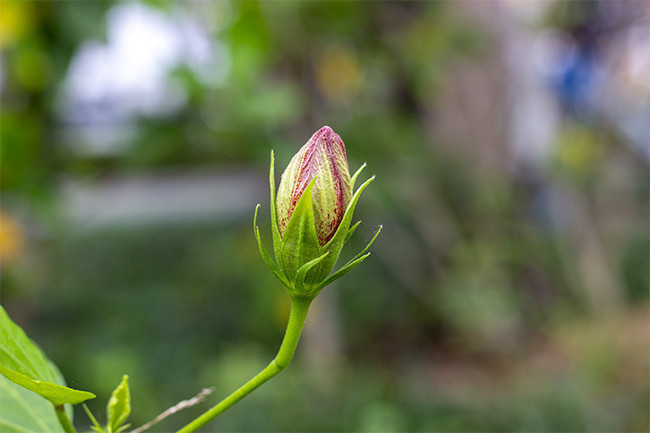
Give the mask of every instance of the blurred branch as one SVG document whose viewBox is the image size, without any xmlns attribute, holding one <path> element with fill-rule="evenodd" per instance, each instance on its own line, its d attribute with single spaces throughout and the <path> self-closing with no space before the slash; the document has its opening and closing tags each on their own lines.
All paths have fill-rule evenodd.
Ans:
<svg viewBox="0 0 650 433">
<path fill-rule="evenodd" d="M 162 413 L 152 420 L 138 428 L 133 430 L 131 433 L 140 433 L 150 428 L 156 424 L 160 422 L 169 416 L 174 414 L 182 410 L 196 405 L 203 401 L 204 399 L 214 391 L 214 387 L 201 389 L 201 392 L 194 397 L 190 399 L 182 401 L 171 407 Z"/>
</svg>

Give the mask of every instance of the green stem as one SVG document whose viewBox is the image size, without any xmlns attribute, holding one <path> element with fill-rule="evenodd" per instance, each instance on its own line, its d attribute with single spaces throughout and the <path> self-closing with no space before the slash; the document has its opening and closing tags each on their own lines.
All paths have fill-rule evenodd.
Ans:
<svg viewBox="0 0 650 433">
<path fill-rule="evenodd" d="M 65 411 L 63 403 L 62 405 L 55 406 L 55 411 L 58 419 L 63 429 L 67 433 L 76 433 L 76 431 Z"/>
<path fill-rule="evenodd" d="M 219 403 L 194 420 L 177 432 L 179 433 L 191 433 L 196 431 L 225 411 L 263 384 L 284 370 L 290 363 L 294 355 L 299 340 L 309 307 L 313 298 L 297 297 L 292 297 L 291 302 L 291 311 L 284 338 L 279 349 L 278 353 L 273 361 L 258 374 Z"/>
</svg>

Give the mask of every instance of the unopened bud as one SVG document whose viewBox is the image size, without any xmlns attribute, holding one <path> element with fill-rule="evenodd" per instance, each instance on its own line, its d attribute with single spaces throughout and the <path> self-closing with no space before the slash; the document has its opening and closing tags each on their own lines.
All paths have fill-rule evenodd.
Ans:
<svg viewBox="0 0 650 433">
<path fill-rule="evenodd" d="M 254 219 L 255 234 L 262 257 L 273 274 L 284 284 L 291 296 L 314 297 L 324 287 L 348 272 L 369 256 L 368 249 L 377 236 L 379 230 L 363 250 L 335 272 L 331 273 L 345 243 L 359 224 L 351 225 L 354 210 L 361 193 L 375 177 L 367 180 L 352 194 L 355 181 L 365 164 L 350 178 L 349 170 L 344 145 L 340 137 L 328 126 L 324 126 L 314 134 L 292 159 L 282 176 L 277 196 L 275 194 L 275 184 L 273 154 L 271 155 L 270 180 L 273 245 L 277 263 L 273 261 L 263 245 L 257 225 L 257 208 Z"/>
<path fill-rule="evenodd" d="M 339 136 L 327 125 L 318 130 L 291 160 L 282 176 L 276 201 L 278 224 L 281 236 L 284 235 L 287 225 L 300 198 L 312 179 L 316 178 L 312 194 L 312 205 L 314 214 L 316 234 L 320 245 L 325 245 L 333 236 L 340 224 L 352 194 L 348 163 L 343 142 Z"/>
</svg>

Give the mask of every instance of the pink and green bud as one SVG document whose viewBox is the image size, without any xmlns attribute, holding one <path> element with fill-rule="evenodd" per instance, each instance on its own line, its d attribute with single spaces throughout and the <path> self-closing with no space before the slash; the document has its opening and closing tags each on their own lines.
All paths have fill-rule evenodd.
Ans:
<svg viewBox="0 0 650 433">
<path fill-rule="evenodd" d="M 299 200 L 312 179 L 316 178 L 312 193 L 312 205 L 314 214 L 316 234 L 320 245 L 324 245 L 331 239 L 341 223 L 343 216 L 352 196 L 352 190 L 348 165 L 344 144 L 340 137 L 328 126 L 324 126 L 312 135 L 310 139 L 291 160 L 282 176 L 276 201 L 278 225 L 281 237 L 283 236 L 290 219 Z"/>
<path fill-rule="evenodd" d="M 271 227 L 273 238 L 274 261 L 263 246 L 256 220 L 257 208 L 254 219 L 255 234 L 262 257 L 271 271 L 286 287 L 291 296 L 314 297 L 324 287 L 348 272 L 359 264 L 369 255 L 367 251 L 378 234 L 379 230 L 364 249 L 336 271 L 332 273 L 343 247 L 359 224 L 351 224 L 355 207 L 360 195 L 375 177 L 368 179 L 353 193 L 355 181 L 365 164 L 350 178 L 349 170 L 344 145 L 340 137 L 327 125 L 314 134 L 292 159 L 282 176 L 277 196 L 275 190 L 274 161 L 272 152 L 269 178 L 271 205 Z"/>
</svg>

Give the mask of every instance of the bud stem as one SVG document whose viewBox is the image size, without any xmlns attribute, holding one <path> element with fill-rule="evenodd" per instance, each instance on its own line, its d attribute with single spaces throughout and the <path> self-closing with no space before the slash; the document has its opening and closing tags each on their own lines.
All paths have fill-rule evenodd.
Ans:
<svg viewBox="0 0 650 433">
<path fill-rule="evenodd" d="M 263 384 L 284 370 L 292 360 L 300 338 L 309 307 L 313 299 L 312 297 L 296 297 L 291 297 L 291 310 L 284 338 L 275 359 L 270 364 L 254 377 L 219 403 L 194 420 L 177 432 L 180 433 L 191 433 L 196 431 L 225 411 Z"/>
</svg>

